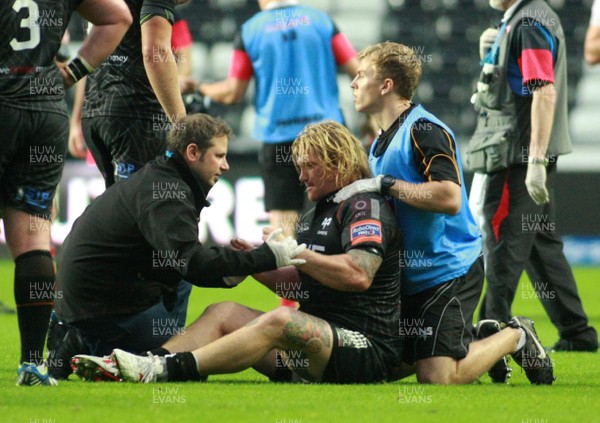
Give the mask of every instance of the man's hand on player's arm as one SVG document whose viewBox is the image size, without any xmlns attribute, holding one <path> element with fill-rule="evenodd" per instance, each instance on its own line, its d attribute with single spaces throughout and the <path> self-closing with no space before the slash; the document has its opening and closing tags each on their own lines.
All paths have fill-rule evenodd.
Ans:
<svg viewBox="0 0 600 423">
<path fill-rule="evenodd" d="M 284 295 L 288 292 L 287 290 L 292 289 L 297 290 L 301 288 L 299 284 L 300 280 L 299 274 L 295 267 L 289 266 L 268 272 L 257 273 L 252 275 L 255 279 L 268 288 L 279 295 Z M 239 238 L 235 238 L 230 241 L 231 247 L 236 250 L 250 251 L 256 248 L 249 242 Z M 268 232 L 264 239 L 265 240 L 274 229 L 269 227 L 267 231 Z"/>
<path fill-rule="evenodd" d="M 381 190 L 383 175 L 376 176 L 378 177 L 357 180 L 345 186 L 338 191 L 334 197 L 334 201 L 338 203 L 346 200 L 354 195 L 361 193 L 374 192 L 381 192 Z"/>
<path fill-rule="evenodd" d="M 364 179 L 356 181 L 342 188 L 334 197 L 334 201 L 338 203 L 346 200 L 356 194 L 368 192 L 378 192 L 385 195 L 389 195 L 414 207 L 435 212 L 453 215 L 459 212 L 461 207 L 461 191 L 459 185 L 451 181 L 430 181 L 416 184 L 398 179 L 394 180 L 393 185 L 387 187 L 387 190 L 384 189 L 384 176 L 380 175 L 374 178 Z"/>
</svg>

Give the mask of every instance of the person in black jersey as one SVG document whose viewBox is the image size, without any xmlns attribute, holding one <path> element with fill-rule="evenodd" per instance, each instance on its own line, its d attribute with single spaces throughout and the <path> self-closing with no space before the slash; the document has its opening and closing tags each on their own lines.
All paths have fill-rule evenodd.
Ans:
<svg viewBox="0 0 600 423">
<path fill-rule="evenodd" d="M 18 385 L 55 385 L 55 381 L 48 376 L 42 363 L 46 331 L 54 297 L 54 269 L 50 249 L 50 230 L 52 204 L 56 189 L 61 177 L 66 152 L 68 132 L 68 115 L 64 97 L 64 91 L 95 68 L 115 49 L 131 23 L 131 16 L 122 0 L 53 0 L 17 1 L 11 0 L 0 3 L 0 112 L 0 213 L 3 220 L 7 243 L 15 265 L 14 289 L 21 341 L 21 352 Z M 54 61 L 71 16 L 75 10 L 96 25 L 75 56 L 64 68 L 58 68 Z"/>
<path fill-rule="evenodd" d="M 127 178 L 146 163 L 165 151 L 167 131 L 186 114 L 184 102 L 179 88 L 177 63 L 171 48 L 172 26 L 174 22 L 175 6 L 188 0 L 125 0 L 133 16 L 134 23 L 115 51 L 99 69 L 88 77 L 87 89 L 81 114 L 84 139 L 108 187 L 117 181 Z M 80 111 L 74 110 L 75 115 Z"/>
<path fill-rule="evenodd" d="M 174 22 L 171 33 L 171 47 L 177 66 L 178 75 L 180 80 L 187 79 L 191 75 L 192 71 L 191 51 L 193 42 L 192 35 L 187 22 L 176 7 L 174 17 Z M 85 84 L 79 84 L 75 93 L 74 103 L 70 123 L 69 152 L 74 158 L 84 159 L 88 157 L 88 153 L 91 154 L 88 150 L 83 136 L 82 121 L 83 104 L 85 93 Z M 207 108 L 200 107 L 201 104 L 194 103 L 195 108 L 192 110 L 186 100 L 186 109 L 189 114 L 191 111 L 202 112 Z M 161 51 L 162 47 L 153 50 Z M 168 32 L 168 26 L 163 30 Z"/>
<path fill-rule="evenodd" d="M 307 261 L 302 265 L 254 275 L 256 279 L 281 296 L 298 300 L 301 308 L 280 307 L 265 313 L 231 302 L 212 305 L 191 326 L 145 358 L 114 349 L 112 359 L 84 356 L 75 357 L 77 373 L 92 381 L 99 374 L 108 374 L 132 382 L 153 382 L 167 380 L 204 380 L 210 374 L 237 372 L 252 366 L 274 381 L 289 381 L 299 378 L 313 382 L 336 383 L 372 383 L 385 381 L 390 377 L 392 368 L 399 365 L 402 351 L 398 327 L 400 315 L 400 274 L 398 260 L 400 237 L 393 212 L 383 196 L 376 193 L 359 194 L 340 204 L 333 202 L 333 196 L 343 186 L 370 175 L 366 155 L 359 141 L 341 124 L 331 121 L 308 125 L 293 143 L 292 153 L 308 195 L 317 204 L 299 222 L 298 239 L 309 247 L 297 257 Z M 242 249 L 252 249 L 249 243 L 234 239 L 233 246 Z M 265 236 L 273 236 L 272 228 L 265 228 Z"/>
</svg>

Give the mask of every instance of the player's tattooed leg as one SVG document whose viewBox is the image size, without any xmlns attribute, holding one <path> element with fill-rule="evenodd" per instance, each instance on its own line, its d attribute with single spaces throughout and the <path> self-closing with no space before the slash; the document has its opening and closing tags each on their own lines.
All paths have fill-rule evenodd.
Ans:
<svg viewBox="0 0 600 423">
<path fill-rule="evenodd" d="M 328 323 L 321 319 L 307 315 L 306 313 L 296 311 L 291 313 L 291 321 L 286 324 L 283 329 L 283 336 L 289 348 L 302 351 L 313 354 L 319 353 L 323 347 L 331 347 L 331 342 L 330 327 Z"/>
<path fill-rule="evenodd" d="M 286 348 L 278 353 L 279 358 L 284 365 L 301 377 L 306 380 L 318 380 L 321 373 L 328 360 L 332 345 L 332 337 L 331 328 L 328 322 L 319 318 L 295 310 L 291 310 L 290 315 L 290 321 L 286 323 L 282 330 L 282 333 Z M 318 367 L 321 371 L 317 370 Z"/>
</svg>

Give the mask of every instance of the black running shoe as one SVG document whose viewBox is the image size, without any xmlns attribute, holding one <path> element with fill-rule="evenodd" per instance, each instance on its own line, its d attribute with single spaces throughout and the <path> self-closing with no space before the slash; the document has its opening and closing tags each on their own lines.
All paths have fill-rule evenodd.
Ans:
<svg viewBox="0 0 600 423">
<path fill-rule="evenodd" d="M 503 384 L 507 383 L 512 374 L 512 370 L 508 365 L 508 360 L 507 356 L 503 356 L 500 360 L 493 365 L 488 372 L 488 374 L 493 382 Z M 477 339 L 483 339 L 498 333 L 502 330 L 503 326 L 499 321 L 489 319 L 479 321 L 474 328 L 475 330 L 475 335 Z"/>
<path fill-rule="evenodd" d="M 506 325 L 510 327 L 524 329 L 526 336 L 525 345 L 519 350 L 512 354 L 513 359 L 523 368 L 529 380 L 533 384 L 552 384 L 555 379 L 553 372 L 553 365 L 551 360 L 541 343 L 537 335 L 534 327 L 534 323 L 531 319 L 521 316 L 515 316 Z"/>
</svg>

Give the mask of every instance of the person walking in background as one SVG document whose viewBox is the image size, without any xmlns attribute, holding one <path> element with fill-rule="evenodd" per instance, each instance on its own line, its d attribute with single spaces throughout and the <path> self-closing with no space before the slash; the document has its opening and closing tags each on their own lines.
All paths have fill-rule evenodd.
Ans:
<svg viewBox="0 0 600 423">
<path fill-rule="evenodd" d="M 305 198 L 302 186 L 298 183 L 297 174 L 290 154 L 292 142 L 305 125 L 328 119 L 343 122 L 343 117 L 339 106 L 336 67 L 341 65 L 350 78 L 354 77 L 357 65 L 356 53 L 345 35 L 339 31 L 330 17 L 325 13 L 292 0 L 259 0 L 260 12 L 243 24 L 234 42 L 234 49 L 228 79 L 213 83 L 198 83 L 192 80 L 183 88 L 184 93 L 197 91 L 218 103 L 232 104 L 242 100 L 250 81 L 254 76 L 256 90 L 254 103 L 257 114 L 253 133 L 254 138 L 263 142 L 259 159 L 265 188 L 265 207 L 269 214 L 271 227 L 283 227 L 285 234 L 293 235 Z"/>
</svg>

